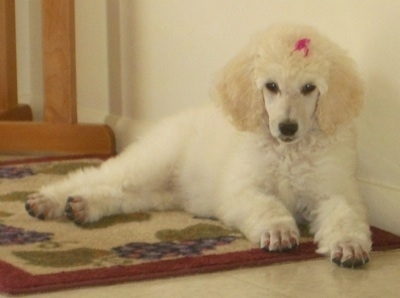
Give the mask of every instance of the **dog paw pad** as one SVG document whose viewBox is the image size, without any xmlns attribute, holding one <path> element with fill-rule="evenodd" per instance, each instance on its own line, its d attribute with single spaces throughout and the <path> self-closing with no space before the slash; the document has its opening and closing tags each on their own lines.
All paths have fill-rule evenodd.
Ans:
<svg viewBox="0 0 400 298">
<path fill-rule="evenodd" d="M 66 205 L 64 210 L 66 217 L 75 223 L 75 224 L 80 225 L 84 224 L 87 220 L 88 208 L 83 198 L 79 197 L 69 197 L 67 200 Z"/>
<path fill-rule="evenodd" d="M 35 193 L 28 196 L 26 201 L 25 204 L 25 208 L 28 214 L 33 217 L 43 220 L 57 216 L 58 206 L 56 203 L 49 199 L 47 197 L 40 193 Z"/>
</svg>

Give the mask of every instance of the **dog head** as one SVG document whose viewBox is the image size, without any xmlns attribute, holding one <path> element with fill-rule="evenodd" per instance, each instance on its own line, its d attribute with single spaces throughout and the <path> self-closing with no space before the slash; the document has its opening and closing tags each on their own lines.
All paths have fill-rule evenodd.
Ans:
<svg viewBox="0 0 400 298">
<path fill-rule="evenodd" d="M 311 28 L 306 26 L 294 26 L 288 25 L 274 27 L 254 37 L 246 48 L 244 49 L 223 68 L 216 86 L 216 99 L 239 130 L 253 131 L 267 123 L 271 136 L 283 142 L 294 142 L 300 139 L 313 129 L 319 129 L 328 134 L 333 133 L 339 125 L 349 122 L 358 114 L 362 104 L 362 85 L 353 62 L 343 50 Z"/>
</svg>

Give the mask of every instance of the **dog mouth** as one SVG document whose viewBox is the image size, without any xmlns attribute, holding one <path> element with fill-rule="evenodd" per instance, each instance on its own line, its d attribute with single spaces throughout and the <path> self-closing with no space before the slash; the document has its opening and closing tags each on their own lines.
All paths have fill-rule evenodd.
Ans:
<svg viewBox="0 0 400 298">
<path fill-rule="evenodd" d="M 290 136 L 280 135 L 278 138 L 278 140 L 284 143 L 295 143 L 298 139 L 298 138 L 294 136 Z"/>
<path fill-rule="evenodd" d="M 298 139 L 294 137 L 282 136 L 283 135 L 279 136 L 279 140 L 285 143 L 291 143 L 297 140 Z"/>
</svg>

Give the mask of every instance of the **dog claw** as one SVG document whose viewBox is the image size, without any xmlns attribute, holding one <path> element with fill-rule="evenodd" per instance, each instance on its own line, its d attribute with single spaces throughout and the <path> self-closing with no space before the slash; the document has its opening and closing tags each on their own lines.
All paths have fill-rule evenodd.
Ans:
<svg viewBox="0 0 400 298">
<path fill-rule="evenodd" d="M 36 217 L 35 213 L 32 208 L 31 203 L 30 205 L 27 201 L 25 204 L 25 209 L 28 213 L 30 216 L 35 217 Z"/>
<path fill-rule="evenodd" d="M 261 247 L 264 251 L 271 252 L 288 252 L 298 247 L 298 241 L 297 232 L 293 231 L 284 231 L 284 232 L 277 230 L 272 230 L 264 233 L 261 238 Z"/>
<path fill-rule="evenodd" d="M 332 259 L 332 262 L 342 267 L 347 268 L 357 268 L 362 266 L 368 263 L 369 261 L 369 259 L 362 260 L 360 259 L 349 259 L 343 262 L 342 263 L 340 259 Z"/>
<path fill-rule="evenodd" d="M 67 204 L 64 211 L 66 216 L 69 220 L 74 220 L 74 216 L 72 207 L 68 204 Z"/>
<path fill-rule="evenodd" d="M 337 251 L 332 254 L 331 261 L 335 264 L 342 267 L 347 268 L 357 268 L 362 266 L 368 263 L 370 259 L 368 253 L 365 251 L 361 251 L 361 248 L 357 245 L 346 244 L 342 247 L 338 246 Z"/>
<path fill-rule="evenodd" d="M 40 220 L 45 220 L 46 218 L 47 217 L 43 214 L 41 214 L 36 217 Z"/>
<path fill-rule="evenodd" d="M 341 256 L 337 254 L 333 257 L 332 257 L 331 261 L 337 265 L 340 266 L 341 264 Z"/>
</svg>

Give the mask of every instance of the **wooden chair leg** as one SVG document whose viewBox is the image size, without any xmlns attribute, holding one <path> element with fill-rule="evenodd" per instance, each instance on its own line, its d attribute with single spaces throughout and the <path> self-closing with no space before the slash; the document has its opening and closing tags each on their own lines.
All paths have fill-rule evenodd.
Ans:
<svg viewBox="0 0 400 298">
<path fill-rule="evenodd" d="M 74 0 L 42 0 L 43 56 L 44 86 L 44 119 L 46 122 L 59 123 L 66 123 L 73 124 L 77 123 L 77 106 L 76 83 L 75 35 Z"/>
<path fill-rule="evenodd" d="M 15 5 L 14 0 L 0 0 L 0 120 L 31 121 L 32 119 L 32 111 L 28 105 L 18 105 L 17 90 L 17 75 L 16 52 L 16 39 L 15 16 Z"/>
</svg>

